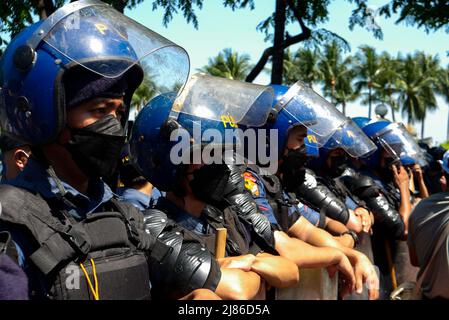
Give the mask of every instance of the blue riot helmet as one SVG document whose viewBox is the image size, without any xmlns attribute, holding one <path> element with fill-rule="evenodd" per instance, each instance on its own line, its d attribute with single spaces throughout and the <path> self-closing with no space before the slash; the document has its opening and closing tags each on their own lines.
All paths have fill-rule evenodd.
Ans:
<svg viewBox="0 0 449 320">
<path fill-rule="evenodd" d="M 301 81 L 298 81 L 286 91 L 285 87 L 273 86 L 278 92 L 276 95 L 278 99 L 274 109 L 278 116 L 274 119 L 274 123 L 278 122 L 279 134 L 287 133 L 288 129 L 292 126 L 299 124 L 304 125 L 308 130 L 310 134 L 314 135 L 318 146 L 323 146 L 336 130 L 344 124 L 346 120 L 345 116 L 335 108 L 336 107 L 319 95 L 311 88 Z"/>
<path fill-rule="evenodd" d="M 345 123 L 337 130 L 321 149 L 326 150 L 331 150 L 341 148 L 345 150 L 347 154 L 354 158 L 366 157 L 376 151 L 377 147 L 371 140 L 359 127 L 354 121 L 348 118 Z"/>
<path fill-rule="evenodd" d="M 236 146 L 243 143 L 243 137 L 233 134 L 240 129 L 244 130 L 264 124 L 270 113 L 273 97 L 272 89 L 268 87 L 200 74 L 196 74 L 190 78 L 180 95 L 172 94 L 164 94 L 152 99 L 148 105 L 141 110 L 135 121 L 130 142 L 132 158 L 136 162 L 136 166 L 149 181 L 162 191 L 169 191 L 174 189 L 179 176 L 179 169 L 190 161 L 194 163 L 210 163 L 203 157 L 205 151 L 230 149 L 234 151 Z M 195 153 L 199 149 L 199 159 L 195 159 Z"/>
<path fill-rule="evenodd" d="M 353 117 L 352 119 L 356 125 L 357 125 L 361 128 L 365 127 L 367 125 L 372 122 L 373 122 L 373 120 L 367 117 Z"/>
<path fill-rule="evenodd" d="M 347 154 L 353 158 L 361 158 L 366 157 L 372 154 L 376 151 L 377 147 L 372 141 L 352 119 L 347 118 L 346 122 L 338 129 L 335 132 L 323 147 L 319 148 L 319 158 L 313 160 L 311 164 L 313 168 L 320 168 L 326 160 L 329 154 L 333 150 L 340 149 L 344 150 Z"/>
<path fill-rule="evenodd" d="M 446 151 L 443 156 L 442 160 L 440 160 L 442 163 L 442 167 L 445 173 L 449 174 L 449 151 Z"/>
<path fill-rule="evenodd" d="M 170 118 L 176 121 L 183 129 L 187 130 L 192 138 L 194 148 L 204 149 L 202 163 L 209 163 L 221 161 L 218 155 L 222 157 L 223 151 L 233 151 L 224 154 L 231 157 L 221 159 L 228 163 L 256 162 L 258 154 L 256 147 L 259 143 L 258 136 L 253 128 L 258 128 L 264 125 L 272 112 L 273 90 L 269 87 L 197 73 L 190 78 L 181 94 L 177 98 L 174 103 Z M 266 141 L 262 141 L 264 148 Z M 217 155 L 215 159 L 212 155 Z M 236 155 L 239 160 L 235 159 Z"/>
<path fill-rule="evenodd" d="M 212 76 L 201 73 L 197 73 L 190 78 L 180 95 L 175 100 L 171 114 L 171 118 L 175 120 L 193 136 L 197 142 L 200 140 L 196 135 L 195 129 L 201 130 L 203 143 L 215 142 L 213 138 L 219 137 L 208 137 L 206 130 L 215 129 L 224 138 L 228 129 L 245 129 L 263 126 L 270 114 L 273 97 L 273 91 L 270 87 L 217 77 Z M 223 142 L 218 139 L 214 139 L 220 144 Z"/>
<path fill-rule="evenodd" d="M 110 6 L 98 0 L 81 0 L 70 3 L 59 9 L 46 19 L 28 27 L 13 39 L 3 55 L 0 64 L 0 121 L 3 132 L 32 144 L 39 145 L 53 141 L 65 125 L 66 110 L 65 89 L 68 83 L 64 80 L 73 70 L 81 68 L 87 74 L 97 76 L 104 79 L 116 79 L 127 77 L 128 86 L 124 94 L 125 103 L 129 105 L 133 92 L 145 77 L 144 85 L 151 86 L 150 90 L 162 92 L 182 87 L 189 73 L 189 58 L 184 49 L 115 10 Z"/>
<path fill-rule="evenodd" d="M 178 179 L 178 164 L 173 163 L 170 157 L 171 151 L 178 141 L 171 141 L 170 138 L 171 131 L 176 130 L 179 126 L 174 122 L 168 121 L 171 110 L 176 97 L 176 93 L 165 93 L 155 97 L 140 111 L 135 120 L 133 127 L 129 144 L 130 150 L 131 160 L 137 170 L 152 184 L 162 191 L 172 191 L 176 184 Z"/>
<path fill-rule="evenodd" d="M 289 90 L 289 86 L 279 85 L 271 85 L 274 91 L 275 98 L 273 102 L 273 112 L 264 127 L 267 130 L 277 130 L 278 141 L 277 139 L 278 156 L 282 154 L 290 131 L 293 128 L 298 125 L 303 125 L 307 127 L 315 125 L 317 120 L 316 118 L 316 114 L 312 108 L 305 108 L 300 112 L 297 104 L 293 104 L 288 109 L 279 107 L 281 101 L 285 101 L 284 97 Z M 306 147 L 307 156 L 314 157 L 318 156 L 318 141 L 312 130 L 307 129 L 307 138 L 304 140 Z M 292 112 L 299 115 L 295 117 L 291 116 Z M 297 120 L 301 118 L 301 122 Z"/>
<path fill-rule="evenodd" d="M 363 132 L 373 140 L 378 147 L 378 151 L 366 158 L 366 163 L 373 167 L 379 167 L 380 155 L 381 150 L 385 150 L 392 159 L 397 162 L 401 162 L 401 158 L 407 164 L 411 157 L 414 161 L 422 166 L 427 165 L 422 151 L 413 137 L 401 123 L 393 123 L 386 121 L 377 121 L 369 124 L 362 128 Z"/>
</svg>

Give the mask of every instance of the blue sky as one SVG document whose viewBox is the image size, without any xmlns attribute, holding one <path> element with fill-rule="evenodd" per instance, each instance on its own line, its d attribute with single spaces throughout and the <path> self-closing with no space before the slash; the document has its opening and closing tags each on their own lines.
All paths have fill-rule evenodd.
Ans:
<svg viewBox="0 0 449 320">
<path fill-rule="evenodd" d="M 187 24 L 182 14 L 178 13 L 166 29 L 162 24 L 163 10 L 152 11 L 152 1 L 147 0 L 133 9 L 125 12 L 129 16 L 185 48 L 190 55 L 192 71 L 207 64 L 208 58 L 217 55 L 220 50 L 229 47 L 239 52 L 249 54 L 253 63 L 256 63 L 264 49 L 269 45 L 264 40 L 264 35 L 256 30 L 256 26 L 273 12 L 275 0 L 255 0 L 256 8 L 252 12 L 248 9 L 233 11 L 228 8 L 224 8 L 221 0 L 206 0 L 202 10 L 197 10 L 199 29 L 195 29 L 192 24 Z M 373 46 L 379 51 L 387 51 L 392 54 L 413 52 L 418 49 L 430 54 L 437 54 L 445 66 L 449 63 L 449 58 L 447 57 L 449 34 L 442 31 L 428 34 L 421 30 L 401 24 L 396 26 L 393 19 L 378 18 L 376 22 L 381 26 L 384 32 L 384 40 L 376 40 L 369 32 L 357 26 L 352 32 L 348 27 L 348 19 L 354 6 L 346 1 L 334 0 L 330 8 L 330 20 L 319 27 L 328 29 L 344 37 L 351 44 L 353 54 L 358 47 L 365 44 Z M 430 136 L 434 138 L 434 142 L 445 142 L 448 114 L 448 106 L 442 99 L 438 99 L 440 109 L 429 114 L 425 124 L 425 136 Z M 367 108 L 356 103 L 348 106 L 347 111 L 349 116 L 367 116 Z M 254 81 L 261 84 L 269 84 L 269 74 L 263 74 Z M 370 0 L 369 5 L 374 9 L 386 3 L 388 0 Z M 295 34 L 299 32 L 299 27 L 295 24 L 289 27 L 290 34 Z M 420 124 L 415 124 L 416 131 L 420 132 Z M 294 46 L 290 48 L 294 50 L 299 46 Z"/>
</svg>

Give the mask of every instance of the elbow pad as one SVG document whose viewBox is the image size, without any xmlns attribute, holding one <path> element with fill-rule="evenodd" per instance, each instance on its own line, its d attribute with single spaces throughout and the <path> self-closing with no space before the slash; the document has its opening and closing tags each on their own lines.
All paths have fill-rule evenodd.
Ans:
<svg viewBox="0 0 449 320">
<path fill-rule="evenodd" d="M 361 176 L 353 179 L 347 184 L 351 186 L 351 192 L 365 202 L 366 205 L 374 215 L 376 224 L 384 230 L 391 236 L 397 239 L 401 237 L 405 230 L 405 225 L 399 213 L 388 201 L 372 178 L 365 176 Z"/>
<path fill-rule="evenodd" d="M 316 211 L 321 213 L 332 219 L 336 220 L 344 224 L 348 223 L 349 217 L 349 211 L 344 202 L 339 199 L 329 188 L 317 181 L 314 172 L 309 169 L 306 170 L 305 182 L 298 187 L 295 193 L 299 200 Z"/>
<path fill-rule="evenodd" d="M 264 251 L 272 253 L 276 253 L 274 246 L 274 234 L 272 226 L 267 217 L 260 213 L 258 207 L 251 194 L 245 187 L 245 182 L 243 176 L 244 170 L 244 166 L 234 165 L 228 165 L 230 173 L 227 185 L 225 188 L 224 201 L 218 206 L 223 209 L 232 205 L 240 219 L 250 226 L 252 232 L 252 236 L 257 245 Z"/>
<path fill-rule="evenodd" d="M 159 210 L 152 209 L 144 211 L 144 217 L 145 231 L 157 238 L 157 241 L 162 245 L 168 246 L 170 250 L 158 250 L 157 244 L 149 255 L 149 265 L 152 297 L 156 299 L 178 299 L 186 295 L 195 289 L 204 288 L 215 291 L 221 277 L 221 272 L 217 261 L 206 247 L 196 240 L 184 237 L 184 230 L 178 227 L 168 219 L 166 214 Z"/>
<path fill-rule="evenodd" d="M 272 226 L 267 217 L 258 211 L 258 207 L 251 194 L 245 189 L 239 194 L 237 194 L 227 197 L 227 201 L 229 205 L 233 206 L 240 219 L 244 221 L 247 224 L 251 226 L 252 236 L 257 245 L 263 250 L 270 253 L 276 253 L 274 239 L 274 234 Z"/>
</svg>

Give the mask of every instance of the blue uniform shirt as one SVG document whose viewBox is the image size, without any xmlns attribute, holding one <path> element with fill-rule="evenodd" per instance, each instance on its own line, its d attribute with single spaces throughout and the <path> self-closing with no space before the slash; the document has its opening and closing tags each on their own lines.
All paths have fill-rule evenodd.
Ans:
<svg viewBox="0 0 449 320">
<path fill-rule="evenodd" d="M 88 215 L 92 213 L 104 203 L 110 200 L 114 195 L 111 190 L 100 178 L 96 179 L 91 179 L 89 183 L 88 195 L 84 195 L 66 183 L 61 181 L 66 193 L 65 197 L 71 204 L 65 204 L 65 210 L 78 220 L 82 220 Z M 30 158 L 25 168 L 15 179 L 7 181 L 8 184 L 25 189 L 34 193 L 38 193 L 45 199 L 49 199 L 56 198 L 60 192 L 55 181 L 47 172 L 44 166 L 38 162 Z M 36 248 L 31 248 L 31 241 L 25 237 L 17 230 L 9 230 L 19 253 L 19 264 L 25 268 L 25 257 L 30 255 Z"/>
<path fill-rule="evenodd" d="M 261 213 L 265 215 L 272 224 L 278 225 L 273 210 L 267 198 L 267 193 L 261 177 L 255 172 L 248 167 L 244 175 L 245 182 L 245 186 L 251 193 Z M 295 212 L 307 219 L 310 222 L 316 226 L 319 224 L 320 218 L 320 214 L 302 203 L 297 204 L 299 205 L 292 205 L 289 209 L 289 215 L 293 215 Z M 284 200 L 288 200 L 288 195 L 283 191 Z"/>
<path fill-rule="evenodd" d="M 169 200 L 163 197 L 158 200 L 157 208 L 169 214 L 170 218 L 176 222 L 180 226 L 201 236 L 208 235 L 210 232 L 208 223 L 205 217 L 201 216 L 198 218 L 191 215 L 184 210 L 178 207 Z"/>
<path fill-rule="evenodd" d="M 151 196 L 150 196 L 135 189 L 131 188 L 123 188 L 118 191 L 120 196 L 120 200 L 125 202 L 129 202 L 141 211 L 154 207 L 158 200 L 162 195 L 162 194 L 157 188 L 153 188 Z"/>
</svg>

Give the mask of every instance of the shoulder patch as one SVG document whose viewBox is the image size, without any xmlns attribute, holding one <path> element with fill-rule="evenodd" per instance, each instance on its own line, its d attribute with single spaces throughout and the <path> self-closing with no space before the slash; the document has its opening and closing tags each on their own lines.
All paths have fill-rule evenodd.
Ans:
<svg viewBox="0 0 449 320">
<path fill-rule="evenodd" d="M 259 196 L 260 194 L 259 185 L 258 187 L 257 180 L 252 173 L 248 172 L 245 172 L 244 174 L 245 188 L 249 190 L 253 196 Z"/>
</svg>

